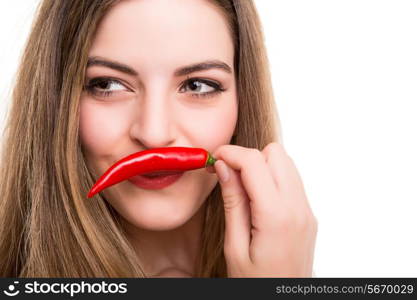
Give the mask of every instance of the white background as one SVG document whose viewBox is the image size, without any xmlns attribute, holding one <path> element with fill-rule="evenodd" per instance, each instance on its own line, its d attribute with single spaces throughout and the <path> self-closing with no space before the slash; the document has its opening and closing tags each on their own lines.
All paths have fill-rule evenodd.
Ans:
<svg viewBox="0 0 417 300">
<path fill-rule="evenodd" d="M 294 160 L 303 179 L 308 198 L 319 223 L 314 270 L 317 277 L 413 277 L 417 276 L 417 81 L 417 1 L 409 0 L 255 0 L 263 25 L 270 63 L 275 95 L 283 130 L 284 143 L 288 153 Z M 10 87 L 38 0 L 0 1 L 0 129 L 4 128 L 4 119 L 10 98 Z"/>
</svg>

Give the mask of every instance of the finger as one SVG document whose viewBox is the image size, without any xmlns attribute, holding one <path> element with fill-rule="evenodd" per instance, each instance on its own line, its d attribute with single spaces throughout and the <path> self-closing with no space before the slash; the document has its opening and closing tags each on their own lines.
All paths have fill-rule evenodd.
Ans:
<svg viewBox="0 0 417 300">
<path fill-rule="evenodd" d="M 243 187 L 238 173 L 227 166 L 223 160 L 217 160 L 214 167 L 219 178 L 224 205 L 225 217 L 225 239 L 224 243 L 225 249 L 225 255 L 235 256 L 245 260 L 247 259 L 249 255 L 250 235 L 251 225 L 249 201 L 248 197 Z"/>
<path fill-rule="evenodd" d="M 304 205 L 306 201 L 303 184 L 301 178 L 301 177 L 295 165 L 293 160 L 289 157 L 283 146 L 278 143 L 274 142 L 267 145 L 262 151 L 265 157 L 269 170 L 271 173 L 274 181 L 279 191 L 286 195 L 291 194 L 299 194 L 294 197 L 282 197 L 293 202 L 301 201 Z"/>
<path fill-rule="evenodd" d="M 270 143 L 262 150 L 262 154 L 263 153 L 270 172 L 276 185 L 279 190 L 285 182 L 287 177 L 285 173 L 284 166 L 288 163 L 285 161 L 287 155 L 283 147 L 279 144 L 274 143 Z"/>
<path fill-rule="evenodd" d="M 210 173 L 215 173 L 215 171 L 214 166 L 210 165 L 209 165 L 205 167 L 206 171 Z"/>
<path fill-rule="evenodd" d="M 240 172 L 241 181 L 250 199 L 250 204 L 252 215 L 252 220 L 257 216 L 262 216 L 262 219 L 257 221 L 273 221 L 271 220 L 266 220 L 265 217 L 270 214 L 273 219 L 274 210 L 278 207 L 277 202 L 277 189 L 263 155 L 258 149 L 251 149 L 234 145 L 224 145 L 217 149 L 212 155 L 218 159 L 222 159 L 233 169 Z M 255 225 L 253 221 L 251 225 Z"/>
</svg>

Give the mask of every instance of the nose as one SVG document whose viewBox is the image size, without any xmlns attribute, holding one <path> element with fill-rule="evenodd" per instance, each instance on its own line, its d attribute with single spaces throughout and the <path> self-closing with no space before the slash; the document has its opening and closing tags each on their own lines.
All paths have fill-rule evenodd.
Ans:
<svg viewBox="0 0 417 300">
<path fill-rule="evenodd" d="M 132 125 L 130 129 L 130 134 L 133 139 L 142 144 L 146 149 L 150 148 L 167 147 L 173 145 L 175 141 L 174 132 L 174 118 L 169 101 L 169 95 L 160 88 L 156 90 L 156 88 L 151 91 L 147 92 L 142 98 L 137 101 L 138 105 Z"/>
</svg>

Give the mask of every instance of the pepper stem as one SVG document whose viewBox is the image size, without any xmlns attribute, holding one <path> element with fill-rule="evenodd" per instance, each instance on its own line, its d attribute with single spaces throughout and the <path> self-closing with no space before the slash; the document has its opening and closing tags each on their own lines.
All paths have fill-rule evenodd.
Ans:
<svg viewBox="0 0 417 300">
<path fill-rule="evenodd" d="M 215 164 L 216 160 L 209 152 L 208 154 L 207 160 L 206 162 L 206 166 L 213 166 Z"/>
</svg>

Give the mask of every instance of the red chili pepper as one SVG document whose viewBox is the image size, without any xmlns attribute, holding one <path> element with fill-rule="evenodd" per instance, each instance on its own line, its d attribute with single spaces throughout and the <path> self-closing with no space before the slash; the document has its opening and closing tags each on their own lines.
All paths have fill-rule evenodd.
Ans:
<svg viewBox="0 0 417 300">
<path fill-rule="evenodd" d="M 114 164 L 99 178 L 91 189 L 88 194 L 88 198 L 92 197 L 97 193 L 106 188 L 134 176 L 158 171 L 184 171 L 202 168 L 215 163 L 216 159 L 209 154 L 206 150 L 201 148 L 181 147 L 166 147 L 162 148 L 154 148 L 134 153 L 120 160 Z"/>
</svg>

